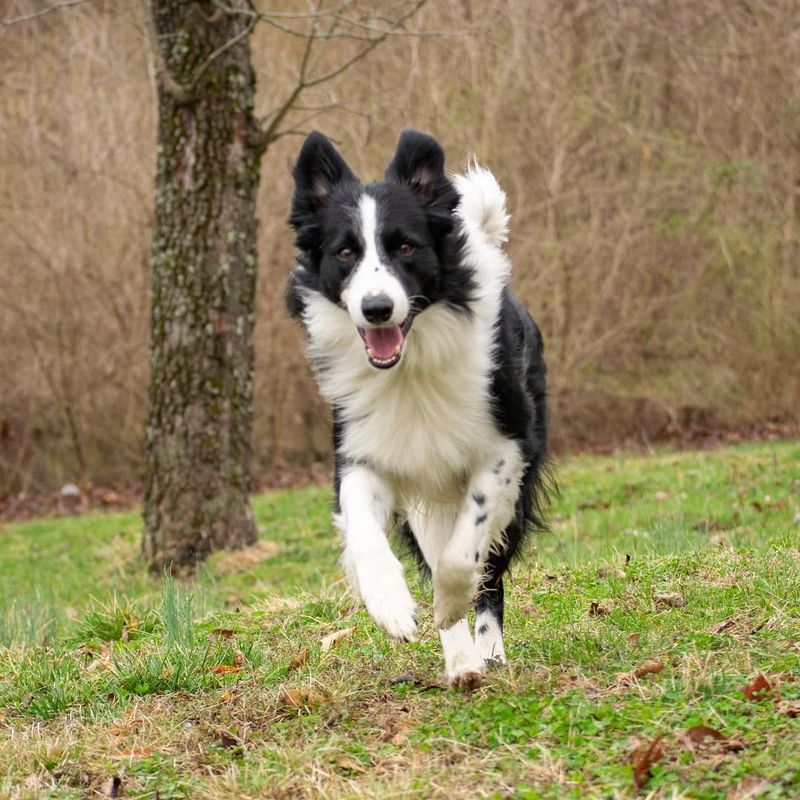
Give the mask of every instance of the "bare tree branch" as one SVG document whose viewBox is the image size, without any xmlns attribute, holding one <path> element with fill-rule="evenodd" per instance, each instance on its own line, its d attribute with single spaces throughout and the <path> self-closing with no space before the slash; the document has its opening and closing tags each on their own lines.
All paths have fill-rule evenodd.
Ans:
<svg viewBox="0 0 800 800">
<path fill-rule="evenodd" d="M 61 0 L 61 1 L 29 13 L 15 17 L 0 20 L 0 31 L 13 25 L 29 21 L 47 14 L 54 11 L 83 4 L 87 2 L 91 2 L 91 0 Z"/>
<path fill-rule="evenodd" d="M 357 22 L 358 27 L 375 32 L 374 36 L 357 36 L 349 35 L 345 38 L 357 39 L 366 42 L 355 54 L 327 72 L 309 78 L 309 63 L 315 41 L 334 38 L 336 26 L 353 22 L 341 14 L 341 7 L 334 12 L 322 14 L 319 9 L 309 13 L 308 18 L 312 21 L 310 30 L 302 35 L 306 38 L 306 45 L 295 85 L 284 101 L 262 120 L 267 125 L 252 138 L 251 145 L 264 149 L 283 135 L 295 135 L 298 131 L 297 125 L 284 133 L 278 129 L 291 111 L 296 110 L 299 99 L 305 90 L 322 85 L 334 79 L 368 56 L 374 49 L 392 35 L 398 35 L 406 22 L 419 12 L 428 0 L 417 0 L 407 11 L 388 23 L 386 28 L 378 28 Z M 318 30 L 318 20 L 324 17 L 333 20 L 330 29 L 322 32 Z M 259 19 L 263 19 L 263 14 L 253 11 Z M 311 115 L 303 121 L 310 121 Z"/>
</svg>

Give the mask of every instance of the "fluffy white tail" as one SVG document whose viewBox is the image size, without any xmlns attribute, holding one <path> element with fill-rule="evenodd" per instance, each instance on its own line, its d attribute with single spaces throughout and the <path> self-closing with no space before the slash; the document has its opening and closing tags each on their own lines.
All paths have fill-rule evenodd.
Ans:
<svg viewBox="0 0 800 800">
<path fill-rule="evenodd" d="M 465 173 L 453 176 L 453 180 L 461 198 L 458 213 L 467 224 L 474 226 L 481 230 L 491 244 L 500 247 L 507 239 L 509 216 L 506 209 L 506 194 L 500 187 L 494 175 L 487 169 L 474 162 L 469 165 Z"/>
</svg>

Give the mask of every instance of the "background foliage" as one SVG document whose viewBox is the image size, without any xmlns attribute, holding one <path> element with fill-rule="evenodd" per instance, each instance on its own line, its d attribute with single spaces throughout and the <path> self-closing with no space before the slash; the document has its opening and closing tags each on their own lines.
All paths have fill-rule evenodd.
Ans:
<svg viewBox="0 0 800 800">
<path fill-rule="evenodd" d="M 474 152 L 497 173 L 511 199 L 514 285 L 544 327 L 551 373 L 556 441 L 561 445 L 601 444 L 627 437 L 651 438 L 695 426 L 743 426 L 760 419 L 797 419 L 800 373 L 800 61 L 797 57 L 800 6 L 791 0 L 679 0 L 673 3 L 564 0 L 436 0 L 425 7 L 413 27 L 426 35 L 392 37 L 354 71 L 307 94 L 290 123 L 298 134 L 319 126 L 335 138 L 353 167 L 365 178 L 379 177 L 404 124 L 430 131 L 444 143 L 453 169 Z M 42 488 L 67 479 L 134 480 L 140 475 L 147 382 L 147 317 L 155 135 L 155 92 L 142 7 L 119 0 L 98 0 L 0 31 L 0 486 Z M 328 417 L 305 366 L 299 334 L 282 312 L 282 289 L 294 252 L 285 222 L 291 187 L 289 167 L 300 140 L 289 135 L 272 144 L 263 162 L 256 353 L 256 470 L 278 463 L 305 464 L 328 457 Z M 304 39 L 260 24 L 252 40 L 262 112 L 278 106 L 294 84 Z"/>
</svg>

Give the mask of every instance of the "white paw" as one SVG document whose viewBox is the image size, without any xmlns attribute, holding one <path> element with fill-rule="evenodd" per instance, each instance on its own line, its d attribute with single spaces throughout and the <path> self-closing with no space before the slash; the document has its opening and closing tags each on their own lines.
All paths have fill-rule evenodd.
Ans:
<svg viewBox="0 0 800 800">
<path fill-rule="evenodd" d="M 402 565 L 394 556 L 390 558 L 372 559 L 356 566 L 358 590 L 372 619 L 391 636 L 406 642 L 413 641 L 417 634 L 416 604 L 411 595 L 404 578 Z"/>
<path fill-rule="evenodd" d="M 434 624 L 441 630 L 446 630 L 467 615 L 478 589 L 480 574 L 473 565 L 462 559 L 456 562 L 442 557 L 434 573 L 433 580 L 434 608 Z"/>
<path fill-rule="evenodd" d="M 446 674 L 450 688 L 457 688 L 472 691 L 480 686 L 485 668 L 484 660 L 473 645 L 459 650 L 454 653 L 446 653 Z"/>
<path fill-rule="evenodd" d="M 494 639 L 484 636 L 478 636 L 476 639 L 476 646 L 480 655 L 485 662 L 505 665 L 507 662 L 502 639 Z"/>
<path fill-rule="evenodd" d="M 485 662 L 503 665 L 507 663 L 504 647 L 502 630 L 497 620 L 491 613 L 479 612 L 476 617 L 475 628 L 475 642 L 478 652 Z"/>
</svg>

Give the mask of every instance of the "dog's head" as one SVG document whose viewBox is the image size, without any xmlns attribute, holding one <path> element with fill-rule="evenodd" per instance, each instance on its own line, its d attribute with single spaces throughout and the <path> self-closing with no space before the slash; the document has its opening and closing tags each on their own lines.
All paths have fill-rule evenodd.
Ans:
<svg viewBox="0 0 800 800">
<path fill-rule="evenodd" d="M 444 171 L 444 151 L 431 136 L 405 129 L 382 182 L 363 185 L 324 134 L 314 132 L 307 137 L 294 169 L 295 190 L 289 222 L 296 232 L 304 287 L 320 293 L 333 303 L 345 309 L 362 338 L 370 365 L 380 369 L 392 368 L 402 359 L 404 343 L 416 314 L 442 298 L 456 306 L 469 291 L 468 280 L 458 284 L 449 273 L 458 245 L 453 212 L 460 198 Z"/>
</svg>

